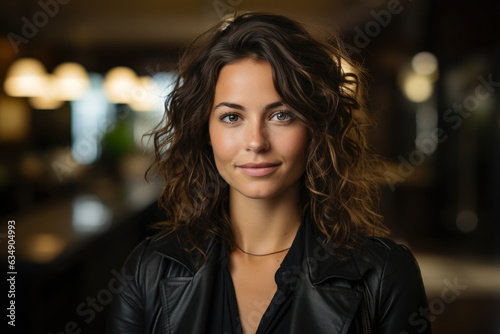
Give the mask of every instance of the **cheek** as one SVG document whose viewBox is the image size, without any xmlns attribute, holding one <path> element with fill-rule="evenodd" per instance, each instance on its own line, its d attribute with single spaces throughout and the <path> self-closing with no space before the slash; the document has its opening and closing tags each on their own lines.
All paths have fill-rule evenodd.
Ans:
<svg viewBox="0 0 500 334">
<path fill-rule="evenodd" d="M 300 128 L 292 132 L 285 138 L 283 138 L 283 153 L 287 155 L 289 158 L 294 160 L 298 162 L 301 161 L 305 161 L 305 153 L 307 145 L 307 130 Z"/>
<path fill-rule="evenodd" d="M 216 168 L 219 174 L 227 183 L 231 184 L 231 178 L 232 164 L 237 150 L 235 146 L 234 142 L 228 134 L 223 131 L 218 131 L 216 130 L 210 133 L 210 139 Z"/>
<path fill-rule="evenodd" d="M 225 162 L 230 159 L 233 153 L 235 144 L 234 138 L 231 138 L 231 135 L 226 131 L 222 131 L 215 126 L 210 126 L 210 144 L 211 144 L 215 160 L 218 165 Z"/>
</svg>

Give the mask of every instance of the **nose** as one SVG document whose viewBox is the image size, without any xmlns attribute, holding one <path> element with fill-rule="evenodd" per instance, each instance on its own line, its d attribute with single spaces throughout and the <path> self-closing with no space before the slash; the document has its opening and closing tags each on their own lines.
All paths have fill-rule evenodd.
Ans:
<svg viewBox="0 0 500 334">
<path fill-rule="evenodd" d="M 251 152 L 260 153 L 268 151 L 270 147 L 270 143 L 266 131 L 265 126 L 258 122 L 253 122 L 253 124 L 248 124 L 246 131 L 246 150 Z"/>
</svg>

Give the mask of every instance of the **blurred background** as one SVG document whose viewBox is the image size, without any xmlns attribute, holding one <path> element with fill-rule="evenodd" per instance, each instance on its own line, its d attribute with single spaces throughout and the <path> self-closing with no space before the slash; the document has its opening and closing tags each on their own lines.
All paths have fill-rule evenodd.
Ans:
<svg viewBox="0 0 500 334">
<path fill-rule="evenodd" d="M 369 134 L 375 150 L 388 159 L 381 208 L 394 239 L 411 247 L 420 263 L 430 303 L 429 310 L 422 310 L 411 320 L 416 329 L 423 329 L 419 319 L 429 314 L 435 333 L 500 333 L 500 121 L 500 30 L 497 26 L 500 5 L 496 1 L 432 0 L 185 0 L 181 1 L 2 0 L 0 8 L 0 239 L 3 268 L 7 268 L 8 222 L 14 219 L 16 235 L 16 330 L 21 333 L 102 333 L 110 301 L 120 285 L 120 268 L 127 255 L 144 237 L 153 233 L 148 227 L 164 218 L 156 204 L 161 181 L 144 182 L 144 173 L 151 160 L 151 143 L 141 137 L 161 119 L 163 99 L 169 92 L 179 55 L 190 41 L 225 15 L 238 10 L 265 10 L 287 15 L 307 23 L 314 31 L 337 31 L 343 36 L 348 56 L 363 63 L 370 73 L 370 107 L 377 114 L 378 126 Z"/>
</svg>

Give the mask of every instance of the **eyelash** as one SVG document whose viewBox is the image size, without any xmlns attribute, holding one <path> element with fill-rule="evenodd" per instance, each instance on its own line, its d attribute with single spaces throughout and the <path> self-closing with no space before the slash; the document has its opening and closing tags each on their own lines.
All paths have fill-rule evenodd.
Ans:
<svg viewBox="0 0 500 334">
<path fill-rule="evenodd" d="M 288 123 L 292 121 L 295 117 L 291 112 L 284 110 L 274 112 L 271 116 L 270 119 L 274 118 L 275 116 L 279 114 L 283 114 L 287 117 L 289 117 L 285 120 L 278 120 L 278 122 L 284 123 Z M 236 116 L 240 118 L 242 118 L 237 114 L 227 112 L 229 113 L 225 113 L 218 118 L 223 122 L 229 124 L 233 124 L 237 122 L 235 122 L 225 121 L 224 119 L 230 116 Z"/>
<path fill-rule="evenodd" d="M 223 120 L 227 117 L 231 116 L 235 116 L 240 117 L 240 116 L 234 113 L 225 113 L 218 118 L 223 122 L 228 124 L 232 124 L 236 122 L 225 121 Z"/>
<path fill-rule="evenodd" d="M 271 118 L 274 118 L 276 115 L 281 114 L 285 115 L 288 118 L 279 122 L 288 122 L 292 121 L 295 117 L 295 115 L 291 112 L 284 110 L 280 110 L 282 111 L 276 111 L 276 112 L 272 114 Z"/>
</svg>

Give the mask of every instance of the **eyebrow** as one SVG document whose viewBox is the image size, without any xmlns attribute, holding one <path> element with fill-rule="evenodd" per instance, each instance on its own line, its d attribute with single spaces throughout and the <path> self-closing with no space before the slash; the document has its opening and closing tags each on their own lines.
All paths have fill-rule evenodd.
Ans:
<svg viewBox="0 0 500 334">
<path fill-rule="evenodd" d="M 230 108 L 238 110 L 245 111 L 246 109 L 241 105 L 233 103 L 225 102 L 221 102 L 214 107 L 214 110 L 224 106 Z M 274 108 L 284 106 L 284 103 L 280 101 L 276 101 L 265 106 L 264 110 L 266 110 L 266 111 Z"/>
</svg>

